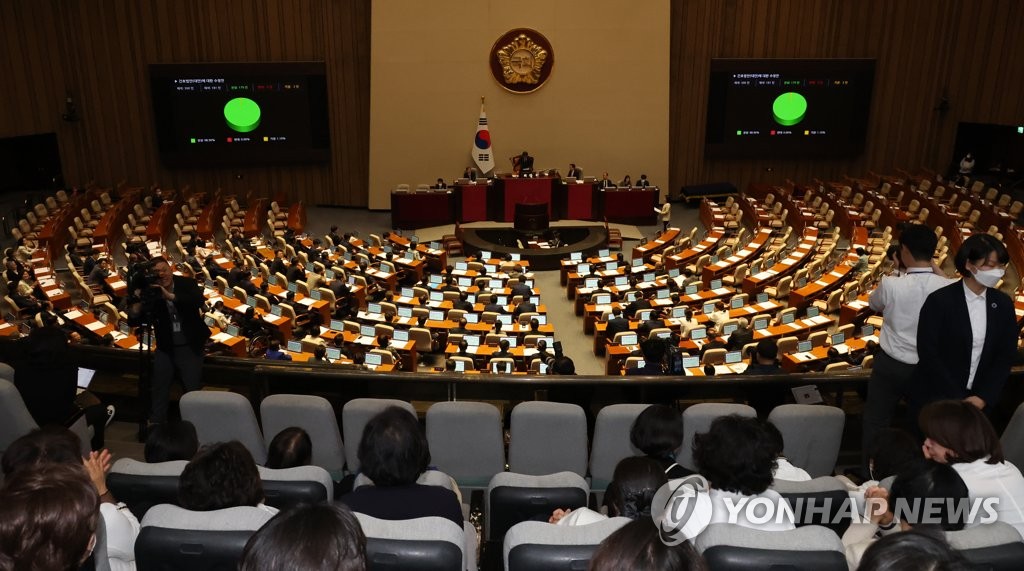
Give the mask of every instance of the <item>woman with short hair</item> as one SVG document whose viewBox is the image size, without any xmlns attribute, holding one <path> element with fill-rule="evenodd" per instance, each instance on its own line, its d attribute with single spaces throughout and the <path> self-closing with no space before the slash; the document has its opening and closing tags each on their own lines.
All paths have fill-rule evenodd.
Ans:
<svg viewBox="0 0 1024 571">
<path fill-rule="evenodd" d="M 713 507 L 713 516 L 710 523 L 732 523 L 764 531 L 782 531 L 795 529 L 795 517 L 787 501 L 778 493 L 770 489 L 774 479 L 773 473 L 777 468 L 777 459 L 775 446 L 760 419 L 729 415 L 716 418 L 707 432 L 694 435 L 693 457 L 700 474 L 707 479 L 710 487 L 709 494 Z M 736 513 L 736 521 L 730 521 L 731 513 L 727 506 L 751 505 L 752 500 L 767 500 L 774 510 L 782 510 L 783 514 L 774 513 L 771 521 L 755 524 L 747 520 L 748 509 L 731 510 Z"/>
<path fill-rule="evenodd" d="M 1024 537 L 1024 477 L 1016 466 L 1005 460 L 1000 440 L 993 427 L 983 412 L 966 401 L 946 400 L 931 403 L 922 410 L 919 419 L 919 426 L 926 439 L 922 448 L 925 457 L 937 462 L 951 465 L 967 485 L 972 500 L 995 497 L 1000 498 L 996 510 L 998 520 L 1013 525 Z"/>
<path fill-rule="evenodd" d="M 707 569 L 707 564 L 689 541 L 670 546 L 661 537 L 657 526 L 649 519 L 638 519 L 623 526 L 603 540 L 594 553 L 589 566 L 589 571 L 618 571 L 628 569 L 639 569 L 655 571 L 703 571 Z"/>
<path fill-rule="evenodd" d="M 919 358 L 910 392 L 914 412 L 929 402 L 944 399 L 964 399 L 980 409 L 991 410 L 1001 395 L 1016 355 L 1019 330 L 1013 300 L 996 287 L 1003 276 L 1010 257 L 1006 248 L 996 237 L 986 234 L 973 234 L 965 240 L 955 256 L 954 264 L 962 279 L 932 292 L 921 308 L 917 331 L 917 346 Z"/>
<path fill-rule="evenodd" d="M 251 453 L 238 440 L 204 446 L 187 465 L 180 476 L 178 494 L 181 507 L 193 511 L 210 511 L 243 506 L 256 507 L 275 514 L 279 511 L 275 508 L 264 505 L 265 496 L 259 472 Z"/>
<path fill-rule="evenodd" d="M 417 484 L 417 479 L 429 468 L 430 456 L 427 440 L 415 416 L 403 408 L 392 406 L 374 416 L 366 425 L 359 443 L 357 455 L 360 463 L 360 472 L 371 480 L 374 485 L 361 486 L 339 499 L 354 511 L 380 519 L 401 520 L 432 516 L 447 518 L 462 528 L 463 518 L 460 502 L 453 491 L 439 486 Z"/>
<path fill-rule="evenodd" d="M 669 406 L 658 404 L 654 404 L 643 410 L 636 418 L 631 428 L 630 435 L 630 443 L 645 455 L 659 463 L 669 479 L 681 478 L 693 473 L 677 463 L 675 457 L 683 441 L 683 426 L 681 414 Z"/>
<path fill-rule="evenodd" d="M 348 508 L 340 504 L 327 504 L 307 505 L 303 504 L 280 513 L 271 519 L 252 536 L 246 545 L 239 571 L 288 571 L 299 569 L 310 571 L 363 571 L 366 567 L 366 538 L 357 519 Z"/>
<path fill-rule="evenodd" d="M 91 554 L 96 542 L 96 530 L 100 522 L 100 497 L 81 464 L 39 464 L 18 471 L 9 478 L 0 492 L 0 570 L 67 571 L 77 569 Z"/>
</svg>

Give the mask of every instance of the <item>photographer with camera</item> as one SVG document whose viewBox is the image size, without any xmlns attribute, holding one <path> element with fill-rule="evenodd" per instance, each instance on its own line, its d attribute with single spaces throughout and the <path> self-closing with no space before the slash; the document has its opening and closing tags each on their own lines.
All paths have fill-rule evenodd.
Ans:
<svg viewBox="0 0 1024 571">
<path fill-rule="evenodd" d="M 202 318 L 204 302 L 202 291 L 195 281 L 184 277 L 174 276 L 170 264 L 162 257 L 156 257 L 148 262 L 140 263 L 133 267 L 129 277 L 129 290 L 132 297 L 129 304 L 129 320 L 134 325 L 152 325 L 155 331 L 156 343 L 151 380 L 151 402 L 149 420 L 152 425 L 166 422 L 170 389 L 176 372 L 180 375 L 185 391 L 200 390 L 201 384 L 203 349 L 211 333 Z"/>
</svg>

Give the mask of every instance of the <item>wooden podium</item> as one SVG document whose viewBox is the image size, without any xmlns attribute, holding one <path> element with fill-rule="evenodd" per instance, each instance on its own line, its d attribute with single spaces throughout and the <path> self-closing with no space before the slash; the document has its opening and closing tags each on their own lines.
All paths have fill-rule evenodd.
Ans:
<svg viewBox="0 0 1024 571">
<path fill-rule="evenodd" d="M 542 232 L 547 230 L 549 226 L 549 203 L 515 203 L 514 227 L 516 230 L 526 232 Z"/>
</svg>

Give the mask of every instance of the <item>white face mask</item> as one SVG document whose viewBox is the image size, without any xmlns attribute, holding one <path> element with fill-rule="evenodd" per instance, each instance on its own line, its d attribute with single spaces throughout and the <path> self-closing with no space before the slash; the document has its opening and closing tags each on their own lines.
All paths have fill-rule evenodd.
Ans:
<svg viewBox="0 0 1024 571">
<path fill-rule="evenodd" d="M 990 288 L 995 287 L 998 282 L 1002 279 L 1005 273 L 1005 269 L 1001 268 L 993 268 L 995 269 L 981 270 L 975 270 L 973 274 L 975 279 L 981 284 Z"/>
</svg>

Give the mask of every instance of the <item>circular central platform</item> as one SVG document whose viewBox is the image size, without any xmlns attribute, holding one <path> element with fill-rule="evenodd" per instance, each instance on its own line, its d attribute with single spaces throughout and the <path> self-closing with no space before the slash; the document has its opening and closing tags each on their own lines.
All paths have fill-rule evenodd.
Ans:
<svg viewBox="0 0 1024 571">
<path fill-rule="evenodd" d="M 511 227 L 503 228 L 463 228 L 463 246 L 467 256 L 476 255 L 481 251 L 490 251 L 498 258 L 510 253 L 519 253 L 522 259 L 529 261 L 532 270 L 555 270 L 560 268 L 560 261 L 575 252 L 582 252 L 585 257 L 594 254 L 607 245 L 607 233 L 604 227 L 599 225 L 588 226 L 560 226 L 542 233 L 518 231 Z M 565 245 L 557 248 L 520 248 L 519 243 L 525 245 L 536 236 L 543 240 L 549 239 L 553 230 L 558 232 Z"/>
</svg>

